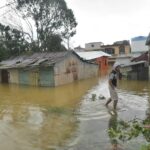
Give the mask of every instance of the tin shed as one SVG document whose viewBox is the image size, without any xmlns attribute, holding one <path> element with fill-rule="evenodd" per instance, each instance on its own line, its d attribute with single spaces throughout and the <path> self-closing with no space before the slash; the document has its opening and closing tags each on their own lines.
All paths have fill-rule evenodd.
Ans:
<svg viewBox="0 0 150 150">
<path fill-rule="evenodd" d="M 39 86 L 56 86 L 65 84 L 70 83 L 74 81 L 88 78 L 97 76 L 98 74 L 98 65 L 91 63 L 88 62 L 79 57 L 77 54 L 72 51 L 64 51 L 66 52 L 62 52 L 40 53 L 36 53 L 32 55 L 28 56 L 26 55 L 14 58 L 10 58 L 9 60 L 4 61 L 0 63 L 0 82 L 11 83 Z"/>
</svg>

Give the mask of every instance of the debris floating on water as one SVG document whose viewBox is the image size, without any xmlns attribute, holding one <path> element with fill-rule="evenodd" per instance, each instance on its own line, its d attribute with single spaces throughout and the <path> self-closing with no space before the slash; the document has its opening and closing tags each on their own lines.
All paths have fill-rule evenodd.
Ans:
<svg viewBox="0 0 150 150">
<path fill-rule="evenodd" d="M 98 99 L 99 97 L 99 100 L 103 100 L 106 99 L 103 95 L 99 95 Z"/>
<path fill-rule="evenodd" d="M 94 101 L 96 100 L 97 96 L 96 94 L 92 94 L 92 96 L 91 100 Z"/>
<path fill-rule="evenodd" d="M 96 99 L 102 100 L 106 99 L 105 96 L 101 95 L 97 96 L 96 94 L 92 94 L 91 99 L 93 101 L 98 100 Z"/>
</svg>

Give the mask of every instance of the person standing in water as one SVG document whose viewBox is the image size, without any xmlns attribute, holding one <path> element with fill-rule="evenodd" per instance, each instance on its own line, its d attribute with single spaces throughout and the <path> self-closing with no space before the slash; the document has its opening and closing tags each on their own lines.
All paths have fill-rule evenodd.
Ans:
<svg viewBox="0 0 150 150">
<path fill-rule="evenodd" d="M 113 68 L 110 74 L 109 75 L 109 82 L 108 80 L 109 87 L 110 97 L 106 103 L 105 105 L 108 106 L 108 105 L 112 100 L 113 102 L 113 108 L 116 109 L 118 101 L 118 95 L 116 90 L 117 84 L 117 80 L 120 79 L 121 81 L 122 75 L 120 72 L 120 65 L 117 61 L 113 66 Z"/>
</svg>

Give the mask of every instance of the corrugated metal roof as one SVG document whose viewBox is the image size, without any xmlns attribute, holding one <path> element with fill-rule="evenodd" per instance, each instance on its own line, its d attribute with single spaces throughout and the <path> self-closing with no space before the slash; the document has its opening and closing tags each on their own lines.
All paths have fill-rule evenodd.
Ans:
<svg viewBox="0 0 150 150">
<path fill-rule="evenodd" d="M 137 57 L 132 59 L 131 61 L 133 62 L 144 61 L 148 61 L 148 52 L 146 52 L 141 55 Z"/>
<path fill-rule="evenodd" d="M 20 68 L 30 66 L 37 66 L 42 64 L 42 63 L 46 65 L 51 65 L 59 61 L 65 57 L 68 53 L 71 53 L 67 51 L 63 51 L 65 52 L 58 52 L 42 53 L 35 53 L 29 56 L 28 55 L 20 56 L 13 58 L 0 62 L 0 69 L 11 68 Z"/>
<path fill-rule="evenodd" d="M 4 67 L 5 68 L 9 68 L 15 65 L 16 65 L 24 60 L 26 58 L 23 56 L 19 57 L 12 58 L 1 62 L 0 63 L 0 68 Z"/>
<path fill-rule="evenodd" d="M 87 63 L 91 63 L 87 61 L 82 59 L 82 58 L 73 51 L 64 51 L 62 52 L 55 52 L 39 53 L 35 53 L 31 55 L 18 56 L 18 57 L 11 58 L 7 60 L 0 62 L 0 69 L 17 68 L 33 67 L 38 66 L 50 66 L 56 63 L 57 63 L 62 60 L 66 58 L 65 57 L 69 55 L 69 54 L 73 54 L 77 56 L 80 60 L 85 62 Z"/>
<path fill-rule="evenodd" d="M 108 57 L 112 56 L 102 51 L 91 51 L 89 52 L 74 52 L 78 54 L 76 55 L 78 55 L 85 60 L 90 60 L 94 59 L 105 56 Z"/>
<path fill-rule="evenodd" d="M 50 66 L 64 59 L 65 59 L 66 56 L 70 54 L 74 54 L 76 56 L 82 61 L 83 61 L 83 59 L 73 51 L 64 51 L 62 52 L 55 52 L 39 53 L 35 53 L 31 55 L 18 56 L 18 57 L 11 58 L 7 60 L 0 62 L 0 69 L 17 68 L 33 67 L 38 66 Z M 89 63 L 90 63 L 85 60 L 84 62 Z"/>
<path fill-rule="evenodd" d="M 132 62 L 121 65 L 121 67 L 126 67 L 135 65 L 140 64 L 144 64 L 148 62 L 145 61 L 141 61 L 137 62 Z"/>
</svg>

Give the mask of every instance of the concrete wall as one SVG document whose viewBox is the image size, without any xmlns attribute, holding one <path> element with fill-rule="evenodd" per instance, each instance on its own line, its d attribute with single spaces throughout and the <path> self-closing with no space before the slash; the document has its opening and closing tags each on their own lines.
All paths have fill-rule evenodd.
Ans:
<svg viewBox="0 0 150 150">
<path fill-rule="evenodd" d="M 28 73 L 26 77 L 29 78 L 28 82 L 26 82 L 22 76 L 19 72 L 20 72 L 19 69 L 10 69 L 8 70 L 9 74 L 9 83 L 16 84 L 21 84 L 19 83 L 24 84 L 38 86 L 39 78 L 39 73 L 37 69 L 28 71 Z"/>
<path fill-rule="evenodd" d="M 76 55 L 70 54 L 70 56 L 69 56 L 59 63 L 55 64 L 54 70 L 55 86 L 61 85 L 73 82 L 74 81 L 88 78 L 97 76 L 98 74 L 98 65 L 92 64 L 87 63 L 80 60 Z"/>
<path fill-rule="evenodd" d="M 125 48 L 125 54 L 127 55 L 131 53 L 131 47 L 128 45 L 126 45 Z"/>
<path fill-rule="evenodd" d="M 55 86 L 54 82 L 55 84 L 54 79 L 54 71 L 53 66 L 49 66 L 47 67 L 40 67 L 39 72 L 39 85 L 42 86 L 50 86 L 48 87 L 52 86 L 51 87 Z"/>
<path fill-rule="evenodd" d="M 23 68 L 24 69 L 19 69 L 19 84 L 28 85 L 32 84 L 30 82 L 30 78 L 29 74 L 30 76 L 30 71 Z"/>
<path fill-rule="evenodd" d="M 68 58 L 65 58 L 64 60 L 59 63 L 55 64 L 54 69 L 54 76 L 55 86 L 61 85 L 73 82 L 73 78 L 72 71 L 73 67 L 76 67 L 76 63 L 72 57 Z"/>
<path fill-rule="evenodd" d="M 130 46 L 128 45 L 123 45 L 125 49 L 125 50 L 124 54 L 121 54 L 120 52 L 120 48 L 119 50 L 120 45 L 112 45 L 108 46 L 104 46 L 105 49 L 109 48 L 113 48 L 114 50 L 114 54 L 111 55 L 117 56 L 122 55 L 126 55 L 130 54 Z M 108 51 L 108 53 L 109 53 L 109 52 Z"/>
<path fill-rule="evenodd" d="M 11 83 L 18 84 L 19 82 L 19 77 L 18 70 L 16 69 L 12 69 L 8 70 L 9 72 L 9 83 Z"/>
<path fill-rule="evenodd" d="M 79 75 L 79 79 L 85 79 L 98 76 L 99 68 L 99 66 L 98 65 L 83 63 L 82 61 L 79 66 L 79 70 L 78 75 Z"/>
<path fill-rule="evenodd" d="M 30 72 L 30 78 L 29 76 L 30 81 L 30 85 L 37 86 L 39 85 L 39 72 L 38 68 L 35 69 Z"/>
<path fill-rule="evenodd" d="M 92 43 L 86 43 L 85 46 L 85 50 L 89 51 L 92 50 L 98 50 L 102 48 L 100 47 L 104 44 L 101 42 L 94 42 Z"/>
<path fill-rule="evenodd" d="M 117 55 L 117 57 L 120 53 L 119 50 L 119 46 L 115 46 L 113 47 L 115 50 L 115 55 Z"/>
<path fill-rule="evenodd" d="M 9 83 L 21 84 L 39 86 L 56 86 L 65 84 L 73 82 L 77 80 L 85 79 L 88 78 L 98 76 L 99 67 L 95 64 L 91 64 L 83 61 L 79 59 L 79 57 L 72 53 L 71 53 L 62 60 L 54 65 L 56 66 L 52 66 L 43 68 L 44 67 L 38 68 L 40 67 L 29 69 L 30 68 L 14 69 L 10 69 L 8 70 L 9 74 Z"/>
</svg>

